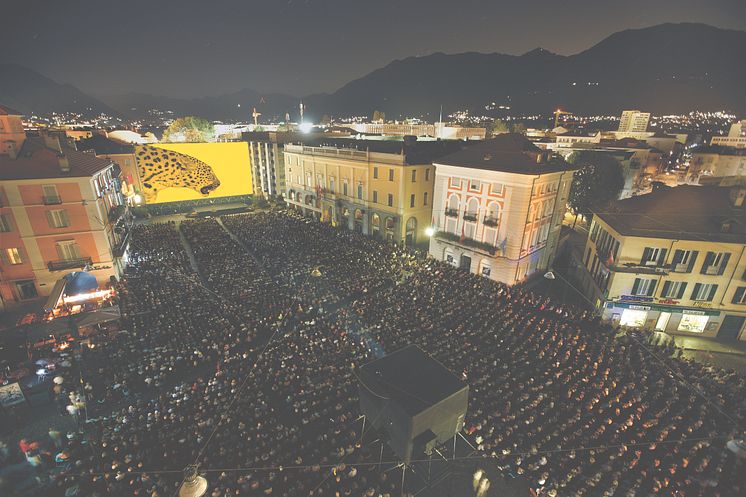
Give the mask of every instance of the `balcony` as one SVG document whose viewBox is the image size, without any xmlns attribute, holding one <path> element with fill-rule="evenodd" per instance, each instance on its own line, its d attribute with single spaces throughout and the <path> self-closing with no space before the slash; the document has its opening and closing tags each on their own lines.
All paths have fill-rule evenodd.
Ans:
<svg viewBox="0 0 746 497">
<path fill-rule="evenodd" d="M 60 196 L 56 195 L 49 196 L 45 195 L 42 199 L 44 205 L 57 205 L 62 204 L 62 200 Z"/>
<path fill-rule="evenodd" d="M 448 208 L 446 209 L 445 210 L 445 215 L 446 217 L 450 217 L 457 218 L 458 216 L 458 210 L 449 208 Z"/>
<path fill-rule="evenodd" d="M 83 268 L 87 265 L 92 265 L 92 257 L 81 257 L 83 258 L 57 260 L 48 262 L 48 267 L 49 271 L 57 271 L 73 269 Z"/>
<path fill-rule="evenodd" d="M 465 221 L 476 222 L 477 220 L 477 214 L 475 213 L 465 213 L 463 217 Z"/>
<path fill-rule="evenodd" d="M 496 254 L 498 248 L 490 244 L 465 237 L 461 237 L 455 234 L 443 231 L 438 231 L 433 236 L 437 239 L 453 243 L 462 246 L 481 251 L 492 256 Z"/>
<path fill-rule="evenodd" d="M 493 227 L 497 227 L 499 222 L 498 218 L 489 216 L 486 216 L 483 221 L 483 224 L 486 226 Z"/>
</svg>

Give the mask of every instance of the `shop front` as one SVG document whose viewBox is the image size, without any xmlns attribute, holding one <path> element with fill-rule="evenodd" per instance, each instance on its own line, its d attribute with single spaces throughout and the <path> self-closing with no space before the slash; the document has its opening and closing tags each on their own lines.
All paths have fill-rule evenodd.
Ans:
<svg viewBox="0 0 746 497">
<path fill-rule="evenodd" d="M 637 303 L 613 301 L 605 303 L 603 311 L 603 318 L 615 324 L 629 328 L 654 330 L 674 334 L 708 336 L 717 336 L 720 327 L 726 317 L 724 312 L 711 309 L 691 308 L 657 304 L 652 302 L 643 302 Z"/>
</svg>

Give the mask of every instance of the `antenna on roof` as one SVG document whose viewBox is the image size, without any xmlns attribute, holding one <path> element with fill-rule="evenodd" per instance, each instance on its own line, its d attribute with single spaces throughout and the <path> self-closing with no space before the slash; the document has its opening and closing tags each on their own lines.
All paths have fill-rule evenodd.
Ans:
<svg viewBox="0 0 746 497">
<path fill-rule="evenodd" d="M 440 128 L 442 127 L 442 118 L 443 106 L 441 103 L 440 107 L 439 120 L 436 126 L 436 138 L 441 138 L 440 134 L 441 134 Z"/>
</svg>

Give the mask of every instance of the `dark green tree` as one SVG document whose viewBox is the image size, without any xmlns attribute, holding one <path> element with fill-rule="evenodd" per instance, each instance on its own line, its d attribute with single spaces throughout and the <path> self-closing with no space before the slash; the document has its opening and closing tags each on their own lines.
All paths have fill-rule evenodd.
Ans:
<svg viewBox="0 0 746 497">
<path fill-rule="evenodd" d="M 487 136 L 492 137 L 499 134 L 506 133 L 510 133 L 510 128 L 508 124 L 503 120 L 499 119 L 495 119 L 487 123 L 486 128 Z"/>
<path fill-rule="evenodd" d="M 193 116 L 187 116 L 176 119 L 164 132 L 163 137 L 163 142 L 205 142 L 214 141 L 215 137 L 214 127 L 212 123 L 205 119 Z"/>
<path fill-rule="evenodd" d="M 385 122 L 385 113 L 381 111 L 377 110 L 375 110 L 373 114 L 373 119 L 372 117 L 373 122 Z"/>
<path fill-rule="evenodd" d="M 624 185 L 624 173 L 621 165 L 616 159 L 606 154 L 592 151 L 574 152 L 567 161 L 579 168 L 574 175 L 568 201 L 570 207 L 574 213 L 589 218 L 592 210 L 602 208 L 617 198 Z"/>
</svg>

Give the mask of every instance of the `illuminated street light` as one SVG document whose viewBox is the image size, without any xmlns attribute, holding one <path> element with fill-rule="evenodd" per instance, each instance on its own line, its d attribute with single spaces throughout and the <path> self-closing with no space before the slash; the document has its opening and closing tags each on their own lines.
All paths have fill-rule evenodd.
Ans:
<svg viewBox="0 0 746 497">
<path fill-rule="evenodd" d="M 208 483 L 206 479 L 198 474 L 198 467 L 195 465 L 190 465 L 185 470 L 184 480 L 178 492 L 179 497 L 202 497 L 206 492 L 208 487 Z"/>
<path fill-rule="evenodd" d="M 431 237 L 435 234 L 435 231 L 433 227 L 430 226 L 426 228 L 425 231 L 426 236 Z"/>
</svg>

